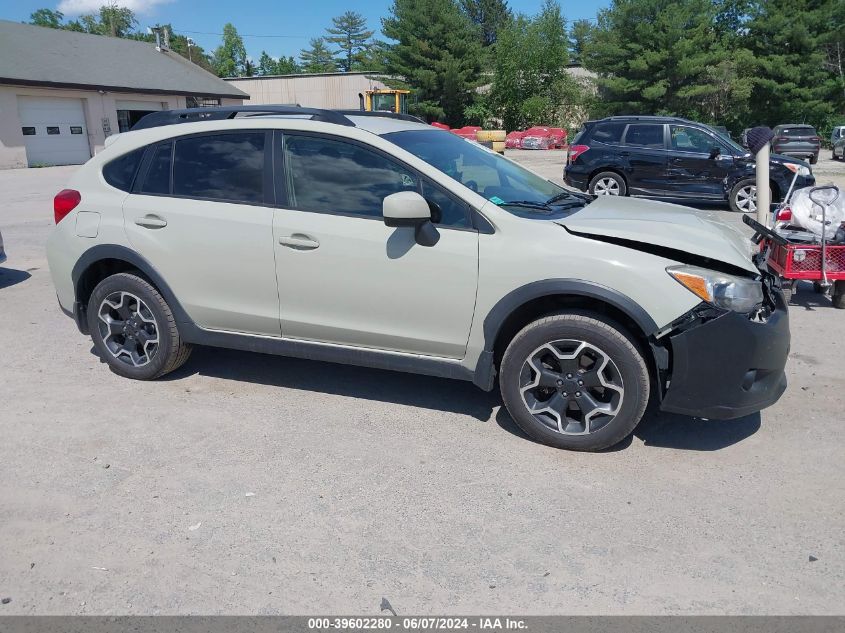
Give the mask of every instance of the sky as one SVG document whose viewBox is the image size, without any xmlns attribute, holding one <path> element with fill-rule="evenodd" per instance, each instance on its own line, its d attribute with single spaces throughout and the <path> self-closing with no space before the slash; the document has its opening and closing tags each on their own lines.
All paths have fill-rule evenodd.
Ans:
<svg viewBox="0 0 845 633">
<path fill-rule="evenodd" d="M 387 15 L 391 0 L 299 0 L 248 0 L 241 2 L 221 2 L 194 0 L 117 0 L 118 4 L 131 8 L 139 19 L 139 28 L 160 23 L 171 23 L 176 31 L 189 36 L 209 53 L 220 44 L 222 28 L 226 22 L 232 22 L 243 37 L 249 57 L 257 60 L 263 49 L 275 57 L 292 55 L 297 58 L 301 49 L 307 47 L 310 38 L 324 35 L 326 27 L 331 24 L 331 18 L 352 9 L 367 17 L 369 29 L 380 31 L 380 17 Z M 40 8 L 59 9 L 69 18 L 96 11 L 105 0 L 0 0 L 0 18 L 19 22 L 28 21 L 31 13 Z M 598 10 L 609 5 L 610 0 L 559 0 L 564 14 L 569 21 L 585 18 L 594 18 Z M 543 0 L 509 0 L 509 4 L 515 12 L 534 14 L 539 10 Z"/>
</svg>

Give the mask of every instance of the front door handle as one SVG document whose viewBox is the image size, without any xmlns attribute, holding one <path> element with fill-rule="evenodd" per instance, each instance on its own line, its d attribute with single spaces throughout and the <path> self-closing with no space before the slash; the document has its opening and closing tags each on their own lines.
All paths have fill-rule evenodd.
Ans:
<svg viewBox="0 0 845 633">
<path fill-rule="evenodd" d="M 319 247 L 320 243 L 315 239 L 307 235 L 299 233 L 295 233 L 289 236 L 283 236 L 279 238 L 279 244 L 286 246 L 295 250 L 313 250 Z"/>
<path fill-rule="evenodd" d="M 135 224 L 144 228 L 157 229 L 165 227 L 167 225 L 167 221 L 162 217 L 152 214 L 147 214 L 146 216 L 135 218 Z"/>
</svg>

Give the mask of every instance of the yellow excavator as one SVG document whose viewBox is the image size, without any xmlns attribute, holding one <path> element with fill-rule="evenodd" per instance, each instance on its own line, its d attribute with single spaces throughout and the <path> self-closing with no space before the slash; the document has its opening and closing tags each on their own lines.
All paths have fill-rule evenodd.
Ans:
<svg viewBox="0 0 845 633">
<path fill-rule="evenodd" d="M 368 90 L 359 95 L 360 102 L 362 110 L 370 112 L 392 112 L 402 114 L 407 114 L 407 95 L 410 94 L 410 90 L 392 89 L 378 89 L 376 90 Z"/>
</svg>

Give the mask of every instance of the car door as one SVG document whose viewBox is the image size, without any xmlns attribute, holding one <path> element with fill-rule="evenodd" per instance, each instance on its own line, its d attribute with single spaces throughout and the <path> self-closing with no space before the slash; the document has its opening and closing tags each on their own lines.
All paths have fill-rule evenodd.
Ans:
<svg viewBox="0 0 845 633">
<path fill-rule="evenodd" d="M 697 127 L 683 125 L 669 124 L 668 168 L 667 190 L 678 197 L 725 199 L 723 180 L 733 165 L 733 157 L 726 146 L 713 135 Z M 712 155 L 713 150 L 718 148 L 718 154 Z"/>
<path fill-rule="evenodd" d="M 468 206 L 402 164 L 368 146 L 337 137 L 299 133 L 280 136 L 286 202 L 274 214 L 274 234 L 283 337 L 451 358 L 463 358 L 474 310 L 478 267 L 478 234 L 471 226 Z M 383 223 L 382 202 L 387 195 L 404 190 L 419 191 L 428 198 L 438 222 L 439 241 L 431 248 L 415 243 L 413 228 L 390 228 Z"/>
<path fill-rule="evenodd" d="M 630 123 L 626 129 L 623 143 L 619 149 L 619 153 L 626 166 L 624 170 L 630 194 L 639 195 L 664 195 L 666 191 L 666 181 L 667 159 L 665 144 L 665 126 L 661 123 Z"/>
<path fill-rule="evenodd" d="M 124 201 L 124 222 L 129 242 L 162 276 L 192 320 L 203 328 L 276 336 L 280 335 L 272 227 L 273 215 L 273 184 L 269 158 L 273 132 L 255 131 L 220 132 L 186 136 L 154 145 L 148 149 L 132 192 Z"/>
</svg>

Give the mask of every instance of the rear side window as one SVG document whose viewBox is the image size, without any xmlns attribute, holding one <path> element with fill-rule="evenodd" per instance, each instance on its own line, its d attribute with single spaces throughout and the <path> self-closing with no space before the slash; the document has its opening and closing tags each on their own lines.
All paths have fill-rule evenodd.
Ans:
<svg viewBox="0 0 845 633">
<path fill-rule="evenodd" d="M 663 124 L 629 124 L 625 139 L 625 144 L 643 147 L 661 149 L 664 147 L 663 128 Z"/>
<path fill-rule="evenodd" d="M 617 144 L 621 143 L 622 137 L 627 123 L 619 122 L 609 122 L 607 123 L 600 123 L 596 125 L 591 136 L 592 141 L 608 144 Z"/>
<path fill-rule="evenodd" d="M 166 195 L 170 193 L 171 160 L 172 148 L 172 143 L 165 143 L 155 147 L 150 162 L 144 181 L 140 189 L 140 193 Z"/>
<path fill-rule="evenodd" d="M 112 186 L 123 191 L 130 192 L 139 166 L 143 157 L 145 149 L 141 148 L 123 155 L 107 163 L 103 168 L 103 176 L 107 183 Z"/>
<path fill-rule="evenodd" d="M 261 131 L 190 137 L 176 141 L 173 174 L 173 194 L 177 196 L 256 204 L 264 202 L 264 155 L 265 133 Z"/>
</svg>

